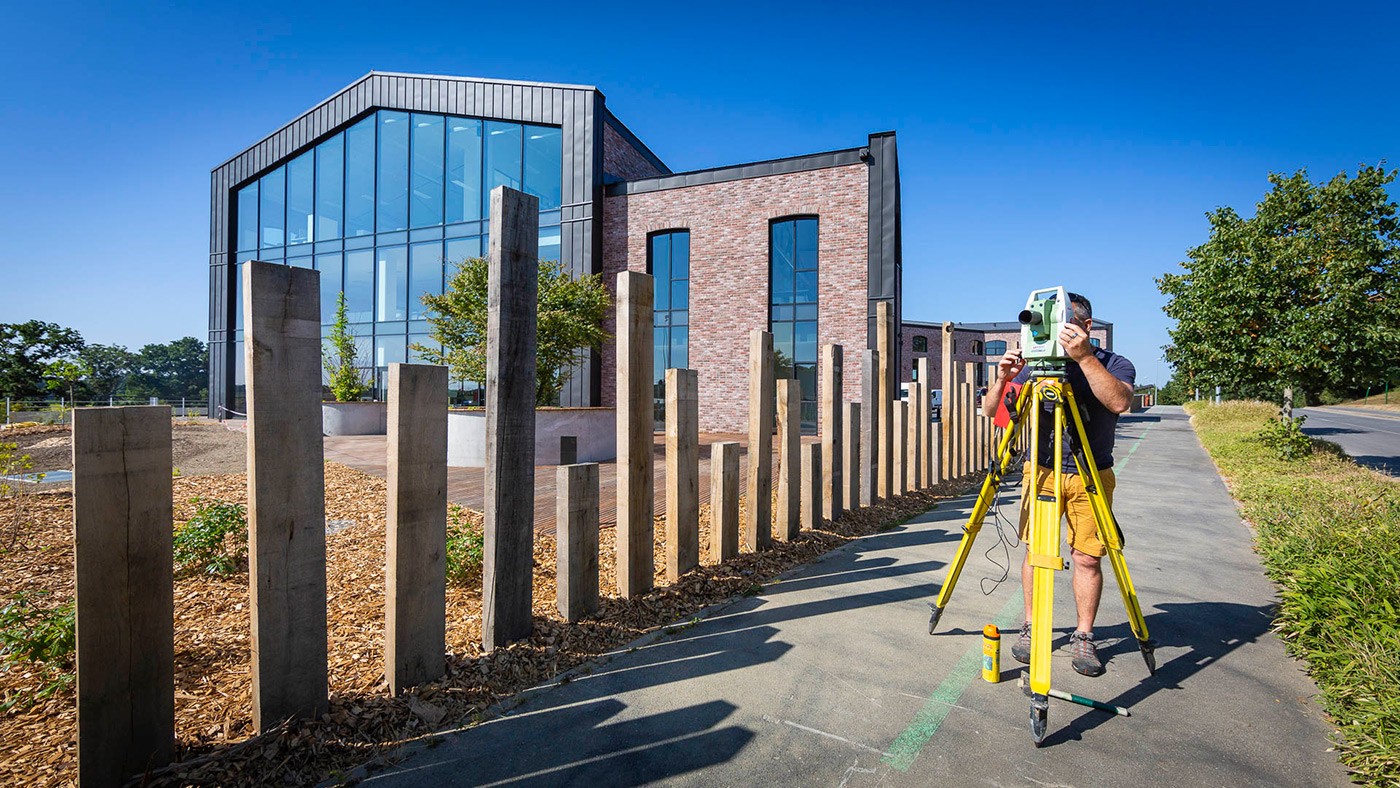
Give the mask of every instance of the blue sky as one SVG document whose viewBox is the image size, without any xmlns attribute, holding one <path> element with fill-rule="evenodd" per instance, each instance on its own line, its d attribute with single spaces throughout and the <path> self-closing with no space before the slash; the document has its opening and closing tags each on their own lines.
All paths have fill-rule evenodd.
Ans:
<svg viewBox="0 0 1400 788">
<path fill-rule="evenodd" d="M 1012 318 L 1030 288 L 1062 283 L 1093 298 L 1097 314 L 1116 323 L 1117 348 L 1136 362 L 1144 383 L 1168 377 L 1159 357 L 1168 325 L 1153 278 L 1175 267 L 1207 235 L 1206 211 L 1227 204 L 1249 212 L 1267 188 L 1267 173 L 1307 168 L 1315 180 L 1391 157 L 1400 136 L 1400 106 L 1393 98 L 1395 6 L 1378 4 L 1197 3 L 975 4 L 651 4 L 576 10 L 588 4 L 508 3 L 242 3 L 217 7 L 205 4 L 27 4 L 7 10 L 6 99 L 0 106 L 0 323 L 39 318 L 75 327 L 91 342 L 136 345 L 207 333 L 209 170 L 371 69 L 593 84 L 604 90 L 610 107 L 671 166 L 681 170 L 856 146 L 873 130 L 897 131 L 903 187 L 906 318 L 972 321 Z"/>
</svg>

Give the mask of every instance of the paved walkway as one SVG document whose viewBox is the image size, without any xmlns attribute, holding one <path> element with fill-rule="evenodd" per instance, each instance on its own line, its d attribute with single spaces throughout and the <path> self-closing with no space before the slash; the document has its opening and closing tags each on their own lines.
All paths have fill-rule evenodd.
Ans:
<svg viewBox="0 0 1400 788">
<path fill-rule="evenodd" d="M 1052 700 L 1049 737 L 1041 749 L 1033 748 L 1028 732 L 1028 702 L 1014 684 L 1017 664 L 1003 647 L 1004 682 L 990 685 L 979 678 L 980 627 L 991 620 L 1011 630 L 1020 622 L 1020 589 L 1015 577 L 982 593 L 983 578 L 999 578 L 990 522 L 974 551 L 937 636 L 927 635 L 927 603 L 941 583 L 972 498 L 959 498 L 895 530 L 854 541 L 750 598 L 738 599 L 691 627 L 636 642 L 563 684 L 532 689 L 512 712 L 477 727 L 443 736 L 390 772 L 371 776 L 371 786 L 510 785 L 1005 785 L 1344 786 L 1347 777 L 1328 748 L 1329 729 L 1312 697 L 1316 690 L 1269 629 L 1274 593 L 1250 547 L 1249 532 L 1179 409 L 1159 407 L 1120 423 L 1118 512 L 1128 539 L 1127 557 L 1152 634 L 1160 643 L 1157 675 L 1149 677 L 1129 633 L 1113 580 L 1109 578 L 1097 632 L 1109 671 L 1097 680 L 1073 674 L 1065 644 L 1074 617 L 1068 572 L 1057 578 L 1054 682 L 1060 689 L 1131 707 L 1128 719 Z M 1003 510 L 1014 517 L 1014 498 Z"/>
<path fill-rule="evenodd" d="M 387 478 L 387 436 L 329 436 L 324 439 L 325 459 L 341 463 L 381 478 Z M 448 500 L 479 511 L 484 509 L 484 468 L 448 468 Z M 537 532 L 554 532 L 556 513 L 556 466 L 536 466 L 535 525 Z M 747 436 L 728 434 L 705 434 L 700 436 L 699 487 L 701 504 L 709 503 L 710 483 L 709 466 L 710 444 L 725 441 L 740 442 L 740 494 L 746 493 Z M 602 524 L 614 524 L 616 520 L 616 462 L 600 463 L 600 520 Z M 661 516 L 665 510 L 665 449 L 663 436 L 657 434 L 654 445 L 655 513 Z M 776 487 L 778 463 L 775 450 L 773 483 Z"/>
</svg>

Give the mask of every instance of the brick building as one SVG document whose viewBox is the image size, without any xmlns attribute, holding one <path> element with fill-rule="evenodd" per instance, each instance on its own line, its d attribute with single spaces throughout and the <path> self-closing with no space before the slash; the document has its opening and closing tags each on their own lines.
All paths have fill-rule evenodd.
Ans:
<svg viewBox="0 0 1400 788">
<path fill-rule="evenodd" d="M 979 388 L 986 385 L 994 374 L 997 362 L 1007 350 L 1018 348 L 1021 325 L 1015 321 L 977 323 L 953 323 L 954 361 L 976 363 L 976 384 Z M 934 381 L 933 389 L 940 389 L 942 378 L 942 347 L 944 328 L 942 323 L 905 321 L 901 325 L 901 337 L 902 347 L 900 373 L 900 381 L 914 380 L 914 367 L 918 358 L 928 358 L 930 374 Z M 1094 318 L 1090 334 L 1091 344 L 1113 350 L 1113 323 Z"/>
<path fill-rule="evenodd" d="M 330 324 L 336 299 L 343 291 L 368 372 L 383 384 L 389 363 L 416 360 L 412 345 L 430 343 L 421 294 L 441 291 L 454 263 L 485 253 L 489 232 L 489 190 L 503 184 L 540 197 L 540 259 L 558 259 L 575 274 L 601 273 L 611 289 L 622 269 L 646 272 L 656 277 L 655 368 L 688 367 L 698 371 L 702 431 L 746 431 L 748 333 L 753 328 L 773 331 L 782 373 L 803 381 L 803 421 L 815 428 L 819 347 L 832 342 L 845 347 L 845 399 L 859 399 L 860 351 L 873 346 L 876 303 L 893 301 L 896 326 L 901 314 L 901 238 L 899 173 L 894 132 L 876 133 L 852 148 L 680 173 L 673 171 L 609 109 L 601 90 L 586 86 L 372 72 L 214 170 L 212 179 L 210 353 L 211 408 L 243 409 L 242 333 L 237 264 L 254 258 L 322 270 L 323 323 Z M 560 400 L 562 405 L 613 406 L 615 347 L 610 343 L 578 364 Z"/>
</svg>

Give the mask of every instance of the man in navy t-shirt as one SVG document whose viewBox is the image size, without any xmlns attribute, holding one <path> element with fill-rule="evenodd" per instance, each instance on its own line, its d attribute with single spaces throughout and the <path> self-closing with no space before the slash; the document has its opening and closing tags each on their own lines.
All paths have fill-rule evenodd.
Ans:
<svg viewBox="0 0 1400 788">
<path fill-rule="evenodd" d="M 1128 411 L 1134 394 L 1135 368 L 1126 358 L 1091 345 L 1092 309 L 1089 300 L 1077 293 L 1068 293 L 1072 313 L 1058 340 L 1070 358 L 1065 374 L 1080 409 L 1091 452 L 1099 472 L 1104 497 L 1111 506 L 1115 482 L 1112 453 L 1118 415 Z M 1070 451 L 1070 440 L 1064 440 L 1060 467 L 1065 474 L 1062 485 L 1062 508 L 1067 524 L 1074 568 L 1073 585 L 1078 617 L 1076 630 L 1071 637 L 1074 670 L 1094 677 L 1105 672 L 1094 645 L 1092 630 L 1102 591 L 1101 558 L 1108 552 L 1097 536 L 1096 520 Z M 1053 415 L 1042 414 L 1038 455 L 1040 467 L 1033 469 L 1026 463 L 1022 492 L 1021 537 L 1027 539 L 1032 490 L 1045 495 L 1053 495 Z M 991 417 L 1008 383 L 1025 383 L 1031 377 L 1019 350 L 1011 350 L 999 361 L 997 379 L 989 386 L 983 402 Z M 1022 567 L 1025 620 L 1012 653 L 1019 661 L 1029 663 L 1032 574 L 1028 556 Z"/>
</svg>

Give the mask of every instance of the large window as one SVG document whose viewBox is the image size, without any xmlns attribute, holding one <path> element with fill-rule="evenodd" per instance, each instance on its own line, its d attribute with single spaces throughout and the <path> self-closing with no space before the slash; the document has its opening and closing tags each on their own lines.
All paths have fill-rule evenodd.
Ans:
<svg viewBox="0 0 1400 788">
<path fill-rule="evenodd" d="M 773 221 L 770 227 L 770 328 L 774 336 L 776 377 L 796 377 L 802 389 L 801 421 L 804 429 L 815 429 L 817 420 L 818 300 L 818 221 L 814 216 Z"/>
<path fill-rule="evenodd" d="M 986 342 L 985 349 L 985 355 L 990 356 L 1001 356 L 1005 354 L 1007 350 L 1007 342 L 1000 340 Z"/>
<path fill-rule="evenodd" d="M 654 410 L 657 422 L 664 420 L 664 384 L 665 370 L 671 368 L 688 368 L 688 290 L 690 246 L 690 233 L 684 229 L 656 233 L 650 236 L 647 261 L 648 271 L 654 278 Z"/>
<path fill-rule="evenodd" d="M 928 351 L 928 340 L 927 336 L 921 335 L 915 335 L 912 339 L 912 351 L 918 353 L 924 353 Z"/>
<path fill-rule="evenodd" d="M 382 385 L 387 379 L 387 363 L 418 357 L 408 346 L 430 343 L 422 294 L 440 292 L 455 263 L 483 254 L 489 229 L 489 189 L 497 184 L 525 190 L 541 199 L 540 259 L 560 258 L 560 206 L 562 199 L 562 141 L 560 128 L 381 109 L 240 188 L 234 195 L 237 263 L 257 259 L 318 268 L 321 272 L 322 320 L 327 326 L 333 321 L 337 296 L 343 290 L 365 370 Z M 474 382 L 453 382 L 461 391 L 457 401 L 479 402 Z M 234 352 L 241 354 L 241 309 L 234 321 Z M 684 319 L 680 317 L 678 339 L 682 367 L 685 363 Z M 242 298 L 236 286 L 232 298 L 236 309 Z M 242 396 L 236 396 L 233 407 L 242 412 Z"/>
</svg>

